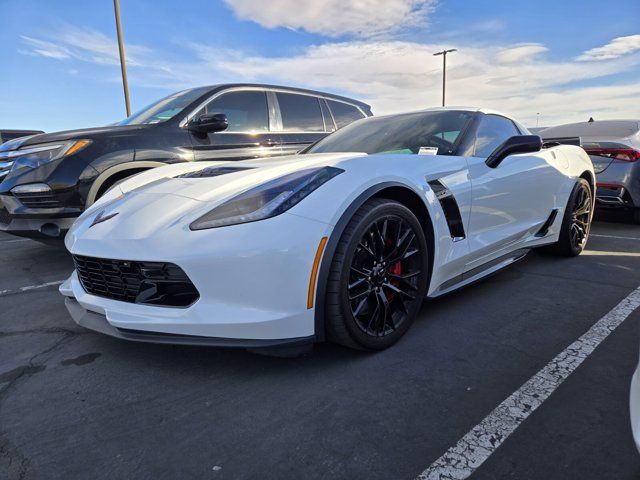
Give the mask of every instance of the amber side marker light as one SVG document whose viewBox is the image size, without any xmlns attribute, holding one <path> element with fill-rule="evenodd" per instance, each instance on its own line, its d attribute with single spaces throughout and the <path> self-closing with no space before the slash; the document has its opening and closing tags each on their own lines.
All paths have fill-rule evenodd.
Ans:
<svg viewBox="0 0 640 480">
<path fill-rule="evenodd" d="M 89 140 L 79 140 L 75 142 L 75 144 L 63 155 L 68 156 L 69 156 L 81 150 L 90 144 L 92 142 Z"/>
<path fill-rule="evenodd" d="M 322 237 L 319 243 L 314 260 L 310 278 L 307 303 L 307 308 L 309 309 L 313 308 L 314 302 L 314 297 L 317 278 L 318 271 L 321 258 L 328 239 L 328 237 Z"/>
</svg>

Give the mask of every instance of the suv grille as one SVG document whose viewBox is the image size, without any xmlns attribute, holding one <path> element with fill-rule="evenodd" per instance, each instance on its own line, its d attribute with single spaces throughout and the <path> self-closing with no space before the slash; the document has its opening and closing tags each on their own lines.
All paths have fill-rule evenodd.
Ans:
<svg viewBox="0 0 640 480">
<path fill-rule="evenodd" d="M 25 206 L 29 208 L 57 208 L 62 206 L 58 199 L 51 193 L 43 193 L 37 192 L 35 193 L 26 193 L 14 194 L 15 197 Z"/>
<path fill-rule="evenodd" d="M 199 297 L 198 291 L 182 269 L 175 264 L 162 262 L 143 262 L 105 259 L 73 255 L 73 258 L 78 276 L 83 287 L 88 293 L 98 296 L 131 303 L 145 304 L 162 306 L 185 307 L 195 302 Z"/>
</svg>

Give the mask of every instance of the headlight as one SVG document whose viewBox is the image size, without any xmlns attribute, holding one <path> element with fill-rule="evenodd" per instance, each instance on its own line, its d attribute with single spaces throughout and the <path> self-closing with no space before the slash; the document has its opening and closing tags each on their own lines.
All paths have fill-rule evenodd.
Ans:
<svg viewBox="0 0 640 480">
<path fill-rule="evenodd" d="M 190 226 L 191 231 L 233 225 L 261 220 L 276 216 L 291 208 L 315 190 L 344 170 L 333 167 L 322 167 L 300 171 L 286 175 L 249 190 L 223 203 L 193 222 Z"/>
<path fill-rule="evenodd" d="M 22 149 L 0 152 L 0 168 L 11 166 L 11 172 L 23 167 L 36 168 L 47 163 L 76 153 L 83 149 L 91 143 L 89 139 L 78 140 L 65 142 L 60 142 L 30 146 Z"/>
</svg>

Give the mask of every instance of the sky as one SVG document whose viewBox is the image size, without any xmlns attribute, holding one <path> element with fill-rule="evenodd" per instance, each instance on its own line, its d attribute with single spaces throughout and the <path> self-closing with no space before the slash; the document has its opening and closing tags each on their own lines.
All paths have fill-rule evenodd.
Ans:
<svg viewBox="0 0 640 480">
<path fill-rule="evenodd" d="M 227 82 L 255 82 L 305 87 L 355 97 L 372 105 L 375 114 L 386 114 L 437 106 L 441 103 L 442 59 L 432 54 L 447 47 L 459 49 L 447 57 L 447 104 L 483 107 L 504 111 L 531 128 L 589 119 L 640 118 L 640 0 L 358 0 L 120 0 L 132 105 L 134 112 L 170 93 L 190 87 Z M 105 125 L 125 118 L 112 0 L 0 0 L 0 128 L 33 128 L 49 131 Z"/>
</svg>

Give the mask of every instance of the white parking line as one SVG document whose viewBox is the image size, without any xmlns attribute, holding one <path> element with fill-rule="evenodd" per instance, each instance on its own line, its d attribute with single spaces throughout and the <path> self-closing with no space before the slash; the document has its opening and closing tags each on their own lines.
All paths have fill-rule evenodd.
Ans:
<svg viewBox="0 0 640 480">
<path fill-rule="evenodd" d="M 618 236 L 611 235 L 595 234 L 591 233 L 589 236 L 593 237 L 606 238 L 618 239 L 629 240 L 635 240 L 640 241 L 640 237 L 636 237 Z"/>
<path fill-rule="evenodd" d="M 10 289 L 0 290 L 0 296 L 10 295 L 11 294 L 23 292 L 47 287 L 61 284 L 65 281 L 63 279 L 58 281 L 54 281 L 36 285 L 32 285 L 18 288 L 19 289 Z"/>
<path fill-rule="evenodd" d="M 587 332 L 569 346 L 507 398 L 477 425 L 473 428 L 453 446 L 418 476 L 419 480 L 465 480 L 490 457 L 496 450 L 520 425 L 523 421 L 547 399 L 553 392 L 595 349 L 605 339 L 640 305 L 640 286 L 608 313 L 594 324 Z"/>
</svg>

